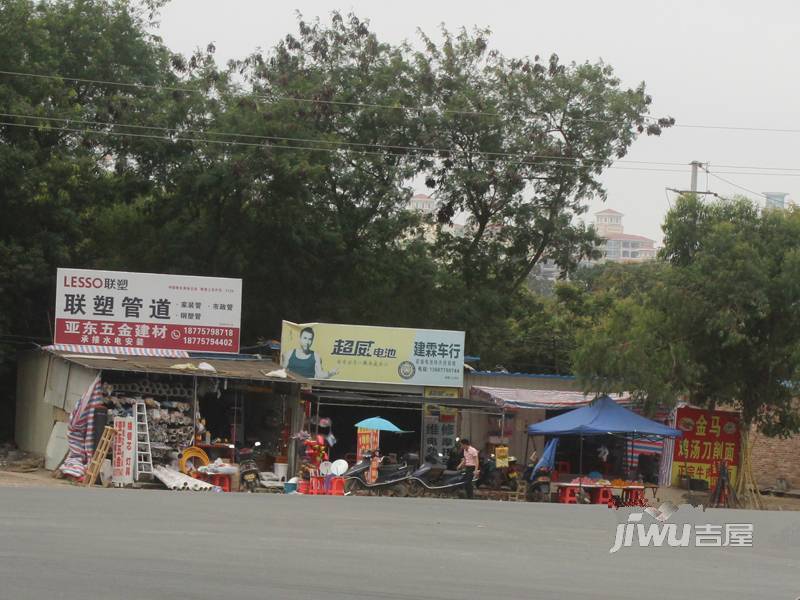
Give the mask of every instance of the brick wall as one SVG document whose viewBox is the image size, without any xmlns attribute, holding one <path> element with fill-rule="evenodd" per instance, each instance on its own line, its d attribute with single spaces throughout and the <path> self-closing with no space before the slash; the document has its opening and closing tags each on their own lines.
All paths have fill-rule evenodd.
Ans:
<svg viewBox="0 0 800 600">
<path fill-rule="evenodd" d="M 778 478 L 786 479 L 790 488 L 800 488 L 800 435 L 795 435 L 789 438 L 770 438 L 754 431 L 751 435 L 753 447 L 752 459 L 753 463 L 753 474 L 760 486 L 775 486 Z"/>
</svg>

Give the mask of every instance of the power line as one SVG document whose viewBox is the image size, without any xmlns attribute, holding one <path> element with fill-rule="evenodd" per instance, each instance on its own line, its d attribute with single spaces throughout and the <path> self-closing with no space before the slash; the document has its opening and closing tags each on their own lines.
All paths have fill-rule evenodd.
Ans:
<svg viewBox="0 0 800 600">
<path fill-rule="evenodd" d="M 506 152 L 456 150 L 447 148 L 418 146 L 410 146 L 374 143 L 316 139 L 279 136 L 260 135 L 235 132 L 217 132 L 155 126 L 139 125 L 70 118 L 0 112 L 0 116 L 14 118 L 71 123 L 161 131 L 172 133 L 187 133 L 218 136 L 239 137 L 272 141 L 288 141 L 293 142 L 351 146 L 420 152 L 490 156 L 531 159 L 577 163 L 606 163 L 606 159 L 598 159 L 578 157 L 567 157 Z M 683 166 L 683 163 L 627 160 L 617 160 L 616 163 L 638 164 L 668 166 Z"/>
<path fill-rule="evenodd" d="M 192 93 L 203 93 L 200 89 L 174 86 L 92 79 L 60 75 L 31 73 L 14 71 L 0 70 L 0 74 L 18 77 L 26 77 L 125 87 L 137 89 L 145 89 Z M 397 110 L 413 112 L 422 112 L 428 110 L 436 110 L 431 106 L 409 106 L 334 100 L 327 100 L 316 98 L 307 98 L 277 94 L 270 96 L 256 94 L 255 96 L 267 103 L 277 103 L 281 101 L 290 101 L 319 104 L 390 110 Z M 779 128 L 744 126 L 700 124 L 686 123 L 674 123 L 670 127 L 694 129 L 721 130 L 772 133 L 800 133 L 800 129 L 794 128 Z M 496 112 L 471 110 L 441 109 L 443 114 L 460 114 L 464 115 L 502 117 L 507 116 Z M 625 122 L 620 120 L 571 117 L 564 115 L 566 119 L 578 122 L 591 122 L 613 124 L 619 124 Z M 659 118 L 649 115 L 638 115 L 640 118 L 658 122 Z M 534 113 L 540 116 L 546 116 L 546 113 Z"/>
<path fill-rule="evenodd" d="M 0 116 L 49 122 L 74 123 L 107 127 L 120 127 L 152 131 L 168 132 L 170 139 L 194 141 L 207 141 L 213 143 L 222 143 L 227 141 L 234 145 L 239 144 L 232 140 L 205 140 L 193 138 L 176 138 L 173 134 L 178 133 L 247 138 L 271 141 L 281 141 L 311 144 L 325 144 L 331 146 L 354 146 L 362 148 L 374 148 L 415 152 L 445 153 L 450 155 L 489 156 L 526 159 L 519 164 L 532 165 L 536 163 L 531 160 L 560 163 L 573 163 L 575 167 L 585 167 L 590 165 L 581 163 L 606 163 L 603 159 L 526 154 L 505 152 L 475 151 L 474 152 L 437 147 L 411 146 L 292 137 L 260 135 L 237 132 L 219 132 L 119 123 L 71 118 L 0 112 Z M 800 168 L 787 168 L 738 165 L 719 165 L 724 168 L 765 170 L 769 173 L 729 171 L 718 171 L 725 174 L 795 177 L 800 176 Z M 677 162 L 655 161 L 617 160 L 613 164 L 650 165 L 683 167 L 685 163 Z M 81 132 L 123 134 L 123 132 L 109 132 L 85 129 Z M 407 156 L 402 153 L 387 153 L 375 152 L 375 155 Z M 294 146 L 299 149 L 334 150 L 339 148 L 314 148 Z M 658 169 L 657 171 L 682 173 L 684 170 Z M 75 129 L 58 127 L 57 131 L 80 131 Z M 790 171 L 798 173 L 783 173 L 779 171 Z M 261 144 L 248 144 L 255 146 L 264 146 Z M 8 125 L 22 125 L 20 124 L 4 123 Z M 162 136 L 151 136 L 156 139 Z M 269 147 L 285 147 L 269 145 Z"/>
<path fill-rule="evenodd" d="M 724 182 L 732 186 L 747 192 L 755 195 L 760 196 L 766 199 L 767 197 L 765 194 L 758 192 L 735 183 L 714 173 L 710 171 L 707 167 L 701 166 L 701 168 L 705 171 L 711 176 Z"/>
<path fill-rule="evenodd" d="M 324 148 L 309 146 L 290 146 L 226 140 L 219 140 L 178 136 L 168 136 L 148 134 L 61 127 L 52 131 L 77 133 L 86 135 L 91 134 L 152 139 L 167 142 L 177 142 L 181 141 L 212 144 L 226 146 L 241 146 L 259 148 L 267 148 L 273 150 L 303 150 L 336 153 L 343 151 L 348 151 L 354 154 L 380 156 L 407 157 L 409 154 L 401 153 L 382 152 L 344 148 Z M 671 169 L 625 167 L 611 165 L 607 168 L 630 171 L 683 173 L 683 170 Z M 27 124 L 4 121 L 0 121 L 0 125 L 32 129 L 41 129 L 40 125 Z M 519 165 L 540 166 L 538 163 L 526 161 L 512 161 Z M 558 167 L 569 168 L 581 168 L 585 165 L 559 164 Z M 484 159 L 488 163 L 499 163 L 504 161 L 497 159 Z"/>
<path fill-rule="evenodd" d="M 0 74 L 11 76 L 72 81 L 82 83 L 88 83 L 102 85 L 108 85 L 138 89 L 147 89 L 189 93 L 203 93 L 197 89 L 172 86 L 90 79 L 59 75 L 30 73 L 0 70 Z M 277 94 L 272 96 L 261 95 L 255 94 L 256 97 L 267 103 L 277 103 L 281 101 L 292 101 L 317 104 L 332 105 L 389 110 L 397 110 L 413 112 L 421 112 L 435 110 L 435 107 L 429 106 L 412 107 L 408 106 L 333 100 L 297 97 Z M 442 114 L 501 117 L 506 116 L 500 113 L 485 111 L 476 111 L 449 109 L 441 109 Z M 571 117 L 564 115 L 566 119 L 578 122 L 590 122 L 614 124 L 625 123 L 621 120 L 599 119 Z M 641 118 L 658 121 L 658 119 L 649 115 L 637 115 Z M 547 113 L 533 113 L 539 116 L 547 116 Z"/>
</svg>

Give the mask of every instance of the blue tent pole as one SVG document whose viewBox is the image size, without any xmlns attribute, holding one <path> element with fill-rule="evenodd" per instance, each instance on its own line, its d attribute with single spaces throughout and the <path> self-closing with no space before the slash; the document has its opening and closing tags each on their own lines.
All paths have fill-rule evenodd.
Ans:
<svg viewBox="0 0 800 600">
<path fill-rule="evenodd" d="M 578 500 L 580 504 L 582 495 L 582 488 L 583 466 L 583 436 L 581 432 L 580 438 L 579 459 L 579 489 Z"/>
</svg>

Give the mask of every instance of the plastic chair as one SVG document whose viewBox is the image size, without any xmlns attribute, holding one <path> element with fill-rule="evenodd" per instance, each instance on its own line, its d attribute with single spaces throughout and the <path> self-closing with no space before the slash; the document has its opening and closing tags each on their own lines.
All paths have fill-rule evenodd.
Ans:
<svg viewBox="0 0 800 600">
<path fill-rule="evenodd" d="M 624 488 L 622 497 L 624 504 L 631 506 L 635 506 L 643 504 L 645 500 L 644 489 L 634 488 Z"/>
<path fill-rule="evenodd" d="M 345 492 L 345 479 L 342 477 L 333 477 L 331 480 L 330 494 L 337 496 L 343 496 Z"/>
<path fill-rule="evenodd" d="M 559 488 L 559 502 L 567 504 L 578 504 L 578 499 L 577 488 L 563 486 Z"/>
<path fill-rule="evenodd" d="M 605 504 L 609 505 L 613 502 L 613 498 L 612 489 L 604 487 L 593 490 L 592 499 L 594 504 Z"/>
<path fill-rule="evenodd" d="M 309 495 L 325 495 L 325 476 L 313 476 L 310 480 L 310 484 Z"/>
</svg>

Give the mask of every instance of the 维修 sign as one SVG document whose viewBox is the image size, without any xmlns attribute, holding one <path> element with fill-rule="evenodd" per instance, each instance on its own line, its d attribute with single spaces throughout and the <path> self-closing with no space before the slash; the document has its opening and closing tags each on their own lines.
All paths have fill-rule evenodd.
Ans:
<svg viewBox="0 0 800 600">
<path fill-rule="evenodd" d="M 379 327 L 319 323 L 299 324 L 283 321 L 281 341 L 281 364 L 291 372 L 307 379 L 431 386 L 458 388 L 463 387 L 464 332 L 453 331 Z"/>
<path fill-rule="evenodd" d="M 126 348 L 147 348 L 237 353 L 239 348 L 242 281 L 238 279 L 58 268 L 54 343 Z"/>
</svg>

